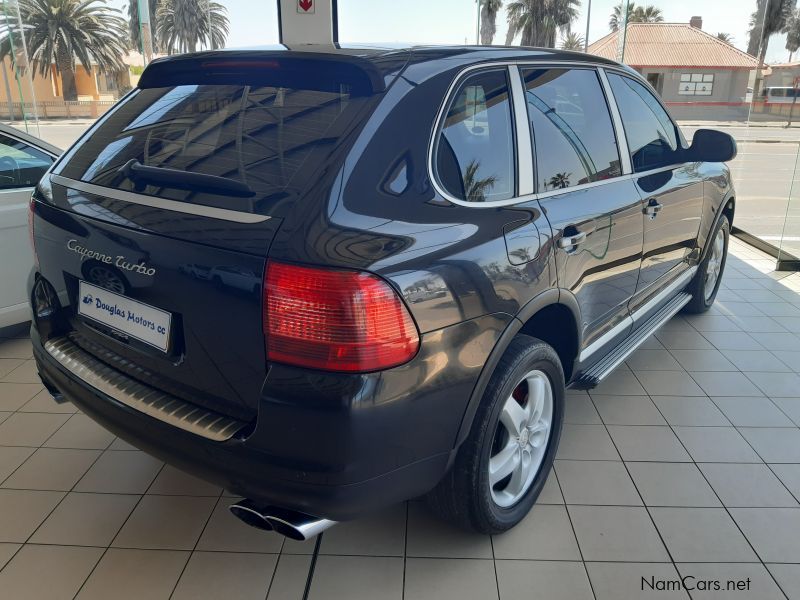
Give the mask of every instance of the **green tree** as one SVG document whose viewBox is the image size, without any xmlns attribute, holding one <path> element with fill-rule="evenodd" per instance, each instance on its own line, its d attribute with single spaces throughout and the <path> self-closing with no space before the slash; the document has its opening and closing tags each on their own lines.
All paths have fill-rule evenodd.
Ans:
<svg viewBox="0 0 800 600">
<path fill-rule="evenodd" d="M 75 71 L 77 61 L 90 73 L 94 64 L 105 74 L 114 74 L 124 68 L 123 58 L 126 48 L 126 23 L 117 10 L 109 7 L 102 0 L 19 0 L 18 4 L 23 24 L 21 28 L 15 14 L 0 14 L 0 58 L 21 51 L 21 36 L 24 35 L 32 67 L 43 77 L 48 77 L 53 63 L 61 78 L 64 100 L 77 100 L 77 91 L 75 83 Z"/>
<path fill-rule="evenodd" d="M 502 6 L 502 0 L 480 0 L 481 4 L 480 19 L 480 41 L 482 45 L 491 45 L 496 31 L 496 20 L 497 14 Z"/>
<path fill-rule="evenodd" d="M 757 0 L 756 11 L 751 14 L 749 36 L 747 52 L 758 57 L 757 75 L 754 86 L 753 97 L 758 97 L 761 85 L 763 67 L 770 37 L 775 34 L 786 32 L 790 20 L 794 14 L 797 0 Z"/>
<path fill-rule="evenodd" d="M 171 54 L 196 51 L 200 43 L 215 49 L 224 47 L 229 30 L 229 21 L 226 8 L 219 3 L 209 0 L 160 0 L 156 15 L 156 35 L 161 51 Z"/>
<path fill-rule="evenodd" d="M 128 20 L 130 40 L 130 45 L 131 49 L 142 50 L 141 31 L 139 9 L 139 0 L 129 0 L 128 9 Z M 151 34 L 154 51 L 157 47 L 157 41 L 152 32 L 154 31 L 153 27 L 157 10 L 161 0 L 148 0 L 151 29 Z"/>
<path fill-rule="evenodd" d="M 506 45 L 510 44 L 517 35 L 521 33 L 521 46 L 555 47 L 556 37 L 557 32 L 570 32 L 571 23 L 577 18 L 580 0 L 514 0 L 507 4 L 507 17 L 509 28 L 506 40 Z"/>
<path fill-rule="evenodd" d="M 800 47 L 800 10 L 795 10 L 787 22 L 785 30 L 787 37 L 785 48 L 789 51 L 789 62 L 791 62 L 794 54 Z"/>
<path fill-rule="evenodd" d="M 575 32 L 569 32 L 563 39 L 561 44 L 561 48 L 567 50 L 583 51 L 585 45 L 584 38 Z"/>
<path fill-rule="evenodd" d="M 732 34 L 724 32 L 720 32 L 716 34 L 716 38 L 724 42 L 732 45 L 733 43 L 733 38 Z"/>
<path fill-rule="evenodd" d="M 485 201 L 485 195 L 495 184 L 497 180 L 496 176 L 492 175 L 481 179 L 477 178 L 477 173 L 480 167 L 478 161 L 471 161 L 467 166 L 464 175 L 464 187 L 466 195 L 466 199 L 471 202 L 481 202 Z"/>
<path fill-rule="evenodd" d="M 661 9 L 653 5 L 641 6 L 636 6 L 634 2 L 627 3 L 627 23 L 650 23 L 663 22 L 664 18 Z M 617 31 L 623 22 L 623 2 L 615 6 L 611 15 L 609 22 L 609 26 L 612 31 Z"/>
</svg>

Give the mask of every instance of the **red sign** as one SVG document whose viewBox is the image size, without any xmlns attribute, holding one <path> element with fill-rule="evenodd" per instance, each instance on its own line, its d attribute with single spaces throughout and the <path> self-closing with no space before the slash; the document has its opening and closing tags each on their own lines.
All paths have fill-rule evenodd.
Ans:
<svg viewBox="0 0 800 600">
<path fill-rule="evenodd" d="M 303 14 L 314 13 L 314 4 L 313 0 L 298 0 L 297 8 L 297 12 Z"/>
</svg>

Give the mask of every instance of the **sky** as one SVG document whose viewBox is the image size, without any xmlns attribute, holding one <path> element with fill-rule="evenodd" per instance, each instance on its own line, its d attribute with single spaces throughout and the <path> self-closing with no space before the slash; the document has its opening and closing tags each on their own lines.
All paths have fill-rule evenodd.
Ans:
<svg viewBox="0 0 800 600">
<path fill-rule="evenodd" d="M 475 43 L 477 0 L 339 0 L 340 42 L 400 42 L 430 44 L 452 44 Z M 665 21 L 688 23 L 693 14 L 703 17 L 703 29 L 712 34 L 723 32 L 733 34 L 734 45 L 742 49 L 747 48 L 749 16 L 755 8 L 756 0 L 651 0 L 651 4 L 661 8 Z M 249 46 L 278 43 L 277 0 L 214 0 L 227 8 L 231 25 L 227 47 Z M 608 21 L 617 0 L 592 0 L 589 28 L 590 43 L 609 33 Z M 785 62 L 790 57 L 785 47 L 785 35 L 776 35 L 769 39 L 767 62 Z M 571 28 L 585 38 L 589 0 L 581 0 L 578 18 Z M 498 13 L 495 43 L 504 44 L 507 28 L 505 9 Z M 127 0 L 108 0 L 109 5 L 119 8 L 127 7 Z"/>
</svg>

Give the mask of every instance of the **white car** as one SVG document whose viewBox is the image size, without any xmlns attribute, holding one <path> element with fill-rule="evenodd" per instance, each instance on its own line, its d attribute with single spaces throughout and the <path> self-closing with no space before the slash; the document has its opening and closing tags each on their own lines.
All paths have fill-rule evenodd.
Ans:
<svg viewBox="0 0 800 600">
<path fill-rule="evenodd" d="M 26 288 L 27 279 L 33 264 L 33 256 L 28 233 L 28 214 L 30 198 L 35 185 L 61 152 L 58 148 L 40 139 L 12 127 L 0 124 L 0 328 L 31 320 Z"/>
</svg>

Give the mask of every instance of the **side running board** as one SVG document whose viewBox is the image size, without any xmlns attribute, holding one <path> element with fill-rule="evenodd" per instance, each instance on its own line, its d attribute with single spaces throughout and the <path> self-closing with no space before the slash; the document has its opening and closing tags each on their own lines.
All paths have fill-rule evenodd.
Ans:
<svg viewBox="0 0 800 600">
<path fill-rule="evenodd" d="M 611 352 L 587 370 L 580 372 L 576 377 L 571 387 L 578 389 L 590 389 L 596 386 L 640 346 L 665 323 L 684 307 L 691 299 L 691 294 L 683 292 L 678 294 L 634 330 Z"/>
</svg>

